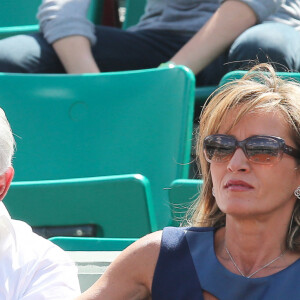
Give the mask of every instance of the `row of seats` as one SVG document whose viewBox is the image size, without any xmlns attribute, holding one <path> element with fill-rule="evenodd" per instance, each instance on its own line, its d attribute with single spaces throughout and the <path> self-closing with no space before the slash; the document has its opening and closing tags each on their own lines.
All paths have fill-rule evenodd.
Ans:
<svg viewBox="0 0 300 300">
<path fill-rule="evenodd" d="M 33 226 L 43 226 L 44 235 L 60 235 L 62 225 L 66 225 L 69 233 L 80 232 L 84 235 L 110 237 L 137 237 L 171 224 L 178 224 L 177 217 L 183 216 L 185 212 L 172 216 L 168 196 L 169 187 L 175 179 L 188 179 L 191 146 L 194 97 L 194 76 L 188 69 L 179 66 L 171 68 L 87 75 L 54 75 L 0 74 L 0 104 L 6 112 L 16 136 L 17 146 L 14 163 L 16 173 L 13 185 L 7 196 L 6 204 L 13 217 L 23 219 Z M 89 182 L 91 191 L 96 188 L 101 179 L 92 177 L 117 175 L 122 174 L 141 174 L 149 179 L 150 187 L 146 188 L 152 195 L 152 200 L 135 203 L 134 196 L 126 196 L 125 192 L 120 188 L 125 197 L 108 195 L 107 200 L 100 199 L 101 193 L 84 191 L 83 186 Z M 238 71 L 226 75 L 221 81 L 220 85 L 242 76 L 246 72 Z M 300 80 L 299 74 L 291 73 L 279 73 L 280 76 Z M 120 226 L 108 226 L 110 220 L 116 221 L 120 220 Z M 57 214 L 55 223 L 50 220 L 50 211 Z M 101 203 L 95 216 L 89 221 L 89 214 L 97 211 L 97 204 Z M 128 227 L 122 225 L 125 221 L 121 216 L 127 214 Z M 114 217 L 105 219 L 107 208 Z M 38 209 L 41 199 L 46 203 L 42 207 L 44 211 Z M 78 187 L 76 198 L 69 192 Z M 105 205 L 111 198 L 114 208 Z M 66 189 L 70 199 L 63 203 L 62 198 L 67 198 Z M 133 214 L 136 207 L 140 207 L 139 212 Z M 44 223 L 37 221 L 43 215 Z M 75 212 L 76 208 L 84 213 L 79 214 Z M 173 206 L 185 201 L 173 202 Z M 73 221 L 66 216 L 75 216 Z M 117 199 L 124 199 L 120 204 Z M 90 195 L 84 198 L 85 193 Z M 59 228 L 46 228 L 55 226 Z M 131 229 L 136 224 L 141 224 Z"/>
<path fill-rule="evenodd" d="M 102 273 L 119 252 L 143 235 L 169 225 L 179 226 L 191 204 L 197 199 L 203 181 L 188 179 L 191 147 L 194 105 L 202 105 L 217 86 L 196 88 L 193 74 L 185 67 L 179 66 L 171 69 L 159 69 L 99 74 L 63 75 L 0 74 L 0 105 L 6 112 L 16 137 L 17 147 L 14 162 L 16 176 L 5 202 L 13 218 L 25 220 L 40 234 L 45 236 L 67 251 L 77 263 L 82 291 L 89 287 Z M 0 38 L 20 33 L 38 31 L 37 21 L 34 17 L 41 0 L 23 1 L 4 0 L 0 14 Z M 136 23 L 144 10 L 146 0 L 127 0 L 124 29 Z M 102 24 L 106 0 L 93 0 L 88 16 L 95 24 Z M 222 79 L 219 86 L 242 76 L 246 72 L 231 72 Z M 300 80 L 299 74 L 280 72 L 280 76 Z M 11 18 L 9 11 L 13 12 L 15 18 Z"/>
<path fill-rule="evenodd" d="M 65 179 L 127 174 L 141 174 L 150 180 L 153 200 L 153 213 L 152 229 L 158 229 L 170 224 L 171 217 L 168 202 L 168 188 L 171 182 L 178 178 L 188 178 L 192 135 L 195 81 L 192 72 L 185 67 L 179 66 L 175 68 L 153 69 L 136 71 L 96 74 L 70 75 L 47 75 L 0 73 L 0 105 L 5 111 L 10 122 L 16 139 L 17 147 L 13 163 L 15 170 L 15 182 Z M 14 217 L 14 209 L 9 208 L 10 195 L 18 187 L 13 185 L 7 196 L 7 205 Z M 26 203 L 27 199 L 22 196 L 22 207 L 28 207 Z M 140 235 L 145 231 L 140 231 Z"/>
<path fill-rule="evenodd" d="M 76 263 L 78 270 L 78 274 L 81 290 L 82 292 L 89 288 L 105 271 L 109 265 L 120 253 L 124 249 L 136 240 L 135 238 L 87 238 L 83 237 L 79 238 L 73 237 L 54 237 L 49 239 L 65 250 Z M 173 226 L 179 226 L 181 220 L 183 220 L 187 209 L 191 203 L 197 198 L 201 189 L 202 180 L 177 179 L 170 184 L 169 195 L 169 199 L 173 214 Z"/>
<path fill-rule="evenodd" d="M 148 204 L 148 228 L 138 231 L 127 231 L 127 237 L 137 237 L 172 223 L 167 190 L 173 180 L 188 177 L 192 132 L 193 107 L 205 99 L 217 87 L 202 87 L 196 89 L 196 102 L 194 102 L 194 75 L 184 67 L 176 67 L 171 69 L 159 69 L 99 74 L 69 75 L 56 75 L 0 74 L 0 103 L 6 112 L 17 139 L 17 149 L 14 165 L 16 170 L 15 183 L 8 195 L 7 204 L 13 215 L 21 218 L 14 202 L 18 191 L 23 189 L 28 191 L 36 185 L 50 190 L 54 185 L 48 185 L 48 181 L 66 179 L 73 182 L 62 182 L 60 186 L 79 184 L 77 178 L 86 178 L 110 175 L 129 174 L 142 174 L 151 180 L 152 204 Z M 31 26 L 34 21 L 26 18 L 34 15 L 40 0 L 28 2 L 4 1 L 2 12 L 6 12 L 0 24 L 6 28 L 24 25 Z M 124 28 L 137 22 L 144 9 L 146 0 L 126 0 L 127 13 Z M 118 236 L 126 237 L 126 234 L 107 231 L 107 225 L 103 218 L 102 228 L 83 227 L 79 228 L 84 234 L 109 237 Z M 100 23 L 106 0 L 94 0 L 89 11 L 89 18 L 96 23 Z M 245 72 L 231 72 L 221 80 L 220 85 L 231 80 L 242 76 Z M 25 219 L 34 226 L 40 226 L 38 222 L 28 215 Z M 53 223 L 45 221 L 43 226 L 57 226 L 63 221 L 58 218 L 59 222 Z M 298 74 L 282 73 L 282 75 L 299 79 Z M 84 218 L 73 222 L 83 225 L 88 221 Z M 7 17 L 12 9 L 17 20 Z M 28 193 L 20 206 L 26 206 L 26 198 L 31 199 Z M 22 11 L 22 15 L 16 15 L 17 7 Z M 78 229 L 69 226 L 71 232 Z M 37 209 L 37 215 L 42 214 Z M 68 223 L 63 225 L 74 226 Z"/>
<path fill-rule="evenodd" d="M 17 139 L 17 150 L 14 161 L 16 176 L 5 202 L 13 218 L 24 220 L 34 227 L 35 231 L 47 237 L 67 251 L 77 264 L 81 290 L 84 291 L 101 276 L 109 264 L 122 250 L 141 236 L 173 223 L 167 194 L 175 196 L 176 183 L 168 190 L 169 183 L 176 178 L 187 178 L 191 146 L 194 97 L 194 78 L 190 71 L 180 66 L 171 70 L 154 70 L 122 73 L 72 76 L 0 74 L 0 104 L 5 110 Z M 38 31 L 37 21 L 34 17 L 40 0 L 27 2 L 16 0 L 4 0 L 0 14 L 0 38 L 22 33 Z M 144 9 L 146 0 L 127 0 L 124 29 L 137 22 Z M 103 24 L 104 3 L 108 0 L 93 0 L 88 16 L 95 24 Z M 143 175 L 111 175 L 133 173 L 147 174 L 151 182 Z M 67 235 L 80 237 L 57 237 L 61 235 Z"/>
<path fill-rule="evenodd" d="M 71 243 L 73 249 L 81 245 L 81 237 L 128 238 L 138 238 L 158 229 L 149 180 L 143 176 L 138 174 L 126 175 L 108 176 L 74 179 L 14 182 L 5 200 L 6 205 L 13 218 L 23 220 L 30 224 L 36 232 L 47 238 L 62 236 L 78 236 L 80 239 L 66 239 L 61 246 L 66 250 L 71 250 L 65 242 Z M 177 179 L 172 182 L 169 189 L 169 202 L 172 219 L 168 225 L 179 226 L 185 215 L 186 210 L 199 194 L 202 180 Z M 88 249 L 94 243 L 90 244 L 84 248 Z M 101 242 L 98 250 L 103 250 Z M 83 244 L 89 243 L 87 238 Z"/>
<path fill-rule="evenodd" d="M 149 181 L 141 175 L 128 175 L 108 176 L 58 180 L 30 181 L 14 182 L 6 198 L 5 203 L 13 218 L 23 220 L 32 226 L 34 231 L 47 238 L 58 236 L 99 237 L 128 238 L 136 238 L 145 235 L 158 229 L 156 223 L 152 196 Z"/>
<path fill-rule="evenodd" d="M 19 213 L 17 207 L 23 208 L 26 204 L 25 200 L 20 207 L 17 200 L 13 201 L 21 190 L 26 190 L 26 197 L 32 201 L 31 190 L 35 190 L 37 198 L 39 188 L 52 189 L 43 180 L 72 179 L 73 185 L 78 184 L 76 178 L 134 173 L 141 173 L 150 179 L 153 192 L 153 204 L 151 224 L 146 230 L 152 231 L 172 223 L 166 188 L 175 178 L 187 178 L 190 158 L 194 89 L 193 75 L 187 71 L 189 79 L 183 79 L 176 75 L 166 75 L 178 73 L 178 67 L 173 70 L 155 70 L 84 76 L 1 74 L 1 89 L 0 102 L 7 114 L 17 138 L 17 152 L 13 163 L 16 170 L 15 181 L 8 196 L 7 204 L 14 218 L 23 218 L 34 226 L 42 225 L 38 220 L 43 211 L 36 209 L 36 215 Z M 2 10 L 5 14 L 0 22 L 3 33 L 14 34 L 37 29 L 35 16 L 40 0 L 27 3 L 16 1 L 4 1 Z M 147 0 L 126 0 L 126 16 L 123 29 L 137 23 L 144 9 Z M 101 23 L 105 6 L 110 0 L 93 0 L 88 15 L 90 20 L 97 24 Z M 124 233 L 114 233 L 97 227 L 96 236 L 124 236 Z M 58 226 L 62 221 L 59 217 L 55 223 L 45 219 L 42 226 Z M 151 91 L 148 95 L 157 105 L 141 100 L 141 95 L 145 98 L 145 90 Z M 52 236 L 54 228 L 42 228 L 44 236 Z M 141 236 L 146 231 L 127 231 L 128 236 Z M 77 227 L 69 227 L 65 230 L 73 232 Z M 130 129 L 131 141 L 126 137 Z M 102 221 L 102 227 L 107 228 L 106 222 Z M 133 108 L 127 111 L 124 105 Z M 87 232 L 92 230 L 88 227 L 84 227 Z M 86 222 L 84 217 L 79 224 Z M 130 126 L 123 126 L 124 121 Z M 15 18 L 8 17 L 13 13 Z M 72 226 L 69 221 L 65 225 Z M 160 128 L 164 129 L 157 134 Z M 160 171 L 161 165 L 164 171 Z"/>
<path fill-rule="evenodd" d="M 54 237 L 49 239 L 65 250 L 76 263 L 78 270 L 78 274 L 81 290 L 82 292 L 89 288 L 105 271 L 109 265 L 120 253 L 124 249 L 136 240 L 136 238 L 87 238 L 83 237 L 79 238 L 75 237 Z M 170 185 L 169 194 L 169 198 L 173 213 L 173 226 L 179 226 L 179 217 L 183 218 L 189 204 L 197 198 L 201 189 L 202 181 L 200 180 L 177 179 Z M 144 180 L 140 177 L 136 177 L 136 183 L 137 179 Z"/>
</svg>

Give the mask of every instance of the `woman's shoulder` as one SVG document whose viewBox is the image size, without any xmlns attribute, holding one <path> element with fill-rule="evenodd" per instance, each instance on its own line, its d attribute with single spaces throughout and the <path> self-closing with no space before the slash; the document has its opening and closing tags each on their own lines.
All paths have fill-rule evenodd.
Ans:
<svg viewBox="0 0 300 300">
<path fill-rule="evenodd" d="M 187 253 L 186 242 L 181 243 L 181 237 L 188 232 L 208 231 L 208 228 L 204 229 L 191 227 L 167 227 L 160 231 L 151 233 L 141 238 L 126 248 L 112 263 L 96 284 L 90 290 L 91 293 L 101 290 L 101 295 L 103 299 L 121 298 L 128 299 L 123 295 L 134 295 L 140 299 L 145 299 L 151 295 L 152 285 L 155 272 L 159 275 L 160 271 L 156 268 L 174 261 L 172 258 L 180 258 L 182 252 Z M 118 285 L 118 289 L 111 288 Z M 181 265 L 187 261 L 182 260 Z M 178 267 L 175 263 L 175 269 Z"/>
<path fill-rule="evenodd" d="M 209 241 L 213 236 L 215 228 L 211 227 L 165 227 L 162 232 L 161 245 L 161 249 L 165 249 L 168 251 L 172 249 L 173 251 L 176 249 L 184 249 L 187 245 L 188 241 L 195 240 L 200 241 L 207 240 Z"/>
<path fill-rule="evenodd" d="M 199 227 L 165 227 L 163 230 L 154 232 L 147 235 L 139 239 L 124 250 L 121 254 L 117 259 L 115 264 L 128 264 L 128 267 L 133 264 L 136 266 L 137 272 L 140 268 L 145 271 L 148 267 L 149 274 L 153 273 L 156 264 L 161 251 L 164 251 L 164 248 L 173 249 L 180 247 L 182 247 L 183 241 L 188 232 L 195 233 L 209 233 L 214 232 L 214 228 L 209 227 L 205 228 Z"/>
<path fill-rule="evenodd" d="M 139 239 L 134 243 L 128 247 L 131 252 L 133 251 L 148 252 L 159 252 L 160 247 L 162 238 L 163 230 L 162 230 L 151 233 L 150 233 Z"/>
<path fill-rule="evenodd" d="M 182 247 L 182 242 L 185 238 L 187 232 L 200 232 L 213 232 L 215 228 L 187 227 L 165 227 L 163 230 L 154 232 L 147 235 L 139 239 L 124 250 L 116 260 L 113 265 L 121 265 L 125 268 L 131 268 L 134 264 L 136 273 L 139 274 L 143 273 L 149 274 L 153 274 L 156 265 L 160 254 L 166 248 L 170 249 L 169 250 Z"/>
<path fill-rule="evenodd" d="M 151 293 L 151 289 L 153 276 L 160 250 L 162 231 L 156 231 L 158 232 L 151 233 L 141 238 L 129 246 L 124 250 L 121 253 L 112 263 L 106 271 L 97 282 L 97 283 L 90 288 L 89 292 L 93 293 L 96 291 L 101 291 L 98 299 L 125 299 L 133 298 L 133 294 L 138 299 L 147 299 Z M 118 289 L 112 288 L 118 285 Z"/>
<path fill-rule="evenodd" d="M 179 232 L 177 233 L 182 232 L 192 231 L 197 232 L 208 232 L 213 231 L 216 229 L 213 227 L 195 227 L 191 226 L 177 227 L 168 226 L 163 229 L 163 231 L 168 231 Z"/>
<path fill-rule="evenodd" d="M 185 236 L 186 236 L 187 233 L 200 233 L 198 234 L 205 233 L 213 233 L 215 230 L 215 228 L 211 227 L 165 227 L 163 230 L 162 235 L 162 239 L 179 239 Z"/>
<path fill-rule="evenodd" d="M 176 243 L 176 241 L 180 241 L 188 232 L 203 233 L 215 232 L 215 228 L 211 227 L 173 227 L 169 226 L 164 228 L 163 230 L 157 231 L 146 235 L 138 240 L 130 246 L 128 248 L 128 252 L 136 252 L 136 251 L 144 253 L 149 251 L 158 254 L 160 250 L 162 243 L 169 241 L 172 243 Z"/>
</svg>

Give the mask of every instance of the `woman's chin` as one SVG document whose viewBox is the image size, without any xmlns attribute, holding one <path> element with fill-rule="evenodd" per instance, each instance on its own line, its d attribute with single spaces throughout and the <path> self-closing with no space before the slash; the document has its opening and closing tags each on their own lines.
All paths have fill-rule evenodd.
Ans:
<svg viewBox="0 0 300 300">
<path fill-rule="evenodd" d="M 257 210 L 257 205 L 254 203 L 250 201 L 247 201 L 239 199 L 234 199 L 218 204 L 218 205 L 221 211 L 228 215 L 238 216 L 242 217 L 254 215 L 259 213 Z"/>
</svg>

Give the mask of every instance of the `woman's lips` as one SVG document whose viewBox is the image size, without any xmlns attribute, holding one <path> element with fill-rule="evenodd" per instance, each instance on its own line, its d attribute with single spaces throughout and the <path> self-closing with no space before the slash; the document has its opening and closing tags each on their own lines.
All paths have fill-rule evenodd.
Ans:
<svg viewBox="0 0 300 300">
<path fill-rule="evenodd" d="M 230 180 L 224 185 L 225 189 L 232 191 L 247 191 L 254 188 L 253 186 L 244 181 L 238 180 Z"/>
</svg>

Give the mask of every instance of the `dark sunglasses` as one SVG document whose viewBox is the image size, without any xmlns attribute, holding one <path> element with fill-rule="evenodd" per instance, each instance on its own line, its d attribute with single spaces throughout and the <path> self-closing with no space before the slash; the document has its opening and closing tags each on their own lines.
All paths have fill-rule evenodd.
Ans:
<svg viewBox="0 0 300 300">
<path fill-rule="evenodd" d="M 260 135 L 252 136 L 242 141 L 238 141 L 234 136 L 221 134 L 215 134 L 205 137 L 204 142 L 204 153 L 207 161 L 210 162 L 222 163 L 230 160 L 234 154 L 237 148 L 241 148 L 249 161 L 260 164 L 273 164 L 281 160 L 283 153 L 285 153 L 296 158 L 300 158 L 300 151 L 292 147 L 285 144 L 285 142 L 282 138 L 271 136 L 266 136 Z"/>
</svg>

